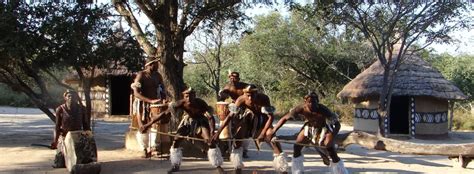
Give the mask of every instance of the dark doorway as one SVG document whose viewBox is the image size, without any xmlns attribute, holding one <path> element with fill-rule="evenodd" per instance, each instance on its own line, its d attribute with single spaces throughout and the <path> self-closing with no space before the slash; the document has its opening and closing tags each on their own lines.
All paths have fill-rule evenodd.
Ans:
<svg viewBox="0 0 474 174">
<path fill-rule="evenodd" d="M 131 91 L 130 87 L 131 81 L 131 77 L 127 76 L 109 76 L 110 78 L 110 87 L 111 93 L 110 97 L 111 103 L 111 115 L 128 115 L 129 113 L 129 105 L 130 101 L 129 100 Z"/>
<path fill-rule="evenodd" d="M 392 96 L 390 111 L 390 133 L 393 134 L 409 134 L 409 97 L 405 96 Z"/>
</svg>

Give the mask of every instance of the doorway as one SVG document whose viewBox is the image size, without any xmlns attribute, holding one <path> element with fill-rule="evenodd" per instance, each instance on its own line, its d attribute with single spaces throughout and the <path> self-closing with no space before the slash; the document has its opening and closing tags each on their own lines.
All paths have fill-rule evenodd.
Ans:
<svg viewBox="0 0 474 174">
<path fill-rule="evenodd" d="M 390 108 L 390 134 L 409 134 L 409 97 L 407 96 L 392 96 Z"/>
<path fill-rule="evenodd" d="M 110 92 L 111 108 L 111 115 L 128 115 L 129 113 L 130 101 L 129 102 L 131 91 L 130 87 L 131 81 L 131 77 L 122 75 L 124 76 L 109 76 L 110 78 L 110 86 L 111 94 Z"/>
</svg>

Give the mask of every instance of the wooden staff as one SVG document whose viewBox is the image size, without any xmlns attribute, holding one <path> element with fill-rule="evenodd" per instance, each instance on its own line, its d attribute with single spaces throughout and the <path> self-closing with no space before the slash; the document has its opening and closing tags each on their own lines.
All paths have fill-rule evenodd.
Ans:
<svg viewBox="0 0 474 174">
<path fill-rule="evenodd" d="M 326 149 L 327 147 L 314 144 L 296 143 L 298 142 L 288 140 L 274 139 L 273 142 L 276 142 L 290 144 L 313 147 L 322 148 Z M 187 136 L 183 136 L 170 133 L 156 131 L 152 131 L 152 132 L 156 132 L 158 134 L 164 135 L 181 138 L 189 140 L 194 140 L 198 141 L 207 142 L 207 140 L 200 138 L 193 137 Z M 257 139 L 245 138 L 247 139 L 229 139 L 219 140 L 222 141 L 245 141 L 250 140 L 257 141 Z M 135 129 L 137 128 L 133 128 L 131 129 Z"/>
</svg>

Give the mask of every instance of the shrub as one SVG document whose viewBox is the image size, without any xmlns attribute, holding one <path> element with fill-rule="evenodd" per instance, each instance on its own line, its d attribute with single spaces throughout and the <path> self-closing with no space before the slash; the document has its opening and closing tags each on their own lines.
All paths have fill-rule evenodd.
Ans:
<svg viewBox="0 0 474 174">
<path fill-rule="evenodd" d="M 474 115 L 473 115 L 468 111 L 467 111 L 460 109 L 454 109 L 453 125 L 452 129 L 455 130 L 474 130 Z"/>
</svg>

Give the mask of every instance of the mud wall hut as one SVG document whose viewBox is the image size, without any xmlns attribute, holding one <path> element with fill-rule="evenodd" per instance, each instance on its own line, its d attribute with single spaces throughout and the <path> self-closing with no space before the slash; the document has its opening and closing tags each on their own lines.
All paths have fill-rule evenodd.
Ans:
<svg viewBox="0 0 474 174">
<path fill-rule="evenodd" d="M 424 137 L 431 138 L 447 135 L 449 130 L 449 123 L 452 118 L 452 112 L 448 112 L 450 104 L 456 100 L 468 99 L 457 87 L 443 77 L 440 72 L 435 69 L 417 55 L 405 55 L 407 56 L 400 66 L 395 79 L 390 110 L 390 117 L 384 120 L 385 131 L 386 135 L 402 134 L 414 137 Z M 377 111 L 379 96 L 382 89 L 383 75 L 383 68 L 378 60 L 357 76 L 340 91 L 337 96 L 343 99 L 347 99 L 353 103 L 355 107 L 354 114 L 354 130 L 359 130 L 369 132 L 377 132 L 379 115 Z"/>
<path fill-rule="evenodd" d="M 132 82 L 135 74 L 131 72 L 125 68 L 113 68 L 115 69 L 107 70 L 101 69 L 95 71 L 91 87 L 92 116 L 97 118 L 118 115 L 128 116 L 130 112 L 130 98 L 131 92 L 130 85 Z M 82 88 L 78 74 L 72 73 L 67 75 L 64 81 L 68 84 L 72 86 L 78 91 L 79 95 L 85 104 L 84 90 Z"/>
</svg>

